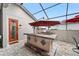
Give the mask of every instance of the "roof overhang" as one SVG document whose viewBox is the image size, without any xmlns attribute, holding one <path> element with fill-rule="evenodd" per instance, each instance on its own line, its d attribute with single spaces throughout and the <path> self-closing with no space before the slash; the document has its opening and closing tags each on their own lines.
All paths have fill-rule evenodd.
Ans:
<svg viewBox="0 0 79 59">
<path fill-rule="evenodd" d="M 35 21 L 37 21 L 37 19 L 26 9 L 23 5 L 16 3 L 15 4 L 17 5 L 27 14 Z"/>
<path fill-rule="evenodd" d="M 79 15 L 75 16 L 74 18 L 66 20 L 67 23 L 72 23 L 79 22 Z"/>
</svg>

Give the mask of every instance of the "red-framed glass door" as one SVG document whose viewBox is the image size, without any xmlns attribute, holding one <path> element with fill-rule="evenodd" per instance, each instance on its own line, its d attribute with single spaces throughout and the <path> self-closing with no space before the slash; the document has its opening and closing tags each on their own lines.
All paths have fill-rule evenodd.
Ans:
<svg viewBox="0 0 79 59">
<path fill-rule="evenodd" d="M 17 43 L 18 41 L 18 20 L 9 18 L 9 44 Z"/>
</svg>

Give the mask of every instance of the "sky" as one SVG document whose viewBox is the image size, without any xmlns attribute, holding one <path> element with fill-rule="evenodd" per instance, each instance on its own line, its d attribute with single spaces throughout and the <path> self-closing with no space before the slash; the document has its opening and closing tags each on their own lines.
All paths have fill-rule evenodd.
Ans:
<svg viewBox="0 0 79 59">
<path fill-rule="evenodd" d="M 58 16 L 65 15 L 66 13 L 66 8 L 67 4 L 66 3 L 62 3 L 62 4 L 56 6 L 49 9 L 45 10 L 49 18 L 52 18 Z M 42 10 L 42 9 L 39 4 L 40 3 L 24 3 L 23 5 L 26 9 L 30 11 L 31 13 L 32 14 L 38 11 Z M 70 3 L 68 9 L 68 14 L 75 13 L 75 12 L 79 12 L 79 3 Z M 43 18 L 46 19 L 46 17 L 43 11 L 39 13 L 32 16 L 36 17 L 36 19 L 38 19 L 43 20 L 39 18 L 45 17 Z M 57 4 L 58 3 L 42 3 L 42 5 L 44 9 L 50 6 Z M 66 17 L 62 17 L 61 18 L 49 19 L 52 20 L 62 21 L 66 19 Z M 75 14 L 75 15 L 68 16 L 68 19 L 75 17 L 77 15 L 79 15 L 79 14 Z"/>
</svg>

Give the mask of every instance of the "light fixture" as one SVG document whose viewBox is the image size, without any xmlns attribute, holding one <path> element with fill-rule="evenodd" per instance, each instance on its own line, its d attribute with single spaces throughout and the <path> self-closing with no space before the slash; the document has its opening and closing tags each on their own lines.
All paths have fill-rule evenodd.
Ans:
<svg viewBox="0 0 79 59">
<path fill-rule="evenodd" d="M 20 27 L 23 25 L 19 24 Z"/>
</svg>

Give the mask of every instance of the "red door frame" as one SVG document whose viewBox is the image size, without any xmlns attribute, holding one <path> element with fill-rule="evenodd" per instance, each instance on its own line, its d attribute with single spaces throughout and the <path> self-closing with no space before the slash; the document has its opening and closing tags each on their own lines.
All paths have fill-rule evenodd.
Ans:
<svg viewBox="0 0 79 59">
<path fill-rule="evenodd" d="M 18 41 L 18 20 L 9 18 L 8 21 L 9 19 L 9 44 L 17 43 Z M 16 38 L 14 41 L 10 39 L 12 39 L 12 37 L 10 29 L 10 25 L 12 20 L 16 22 Z"/>
</svg>

